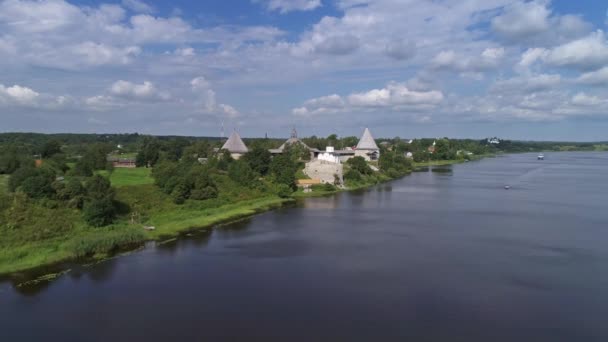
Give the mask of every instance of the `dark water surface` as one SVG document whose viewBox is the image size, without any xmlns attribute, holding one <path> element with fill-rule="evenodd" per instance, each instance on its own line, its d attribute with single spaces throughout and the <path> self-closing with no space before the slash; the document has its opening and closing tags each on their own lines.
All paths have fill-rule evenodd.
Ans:
<svg viewBox="0 0 608 342">
<path fill-rule="evenodd" d="M 267 213 L 228 227 L 160 247 L 153 247 L 91 267 L 78 269 L 35 291 L 17 290 L 7 283 L 0 284 L 0 340 L 105 341 L 164 340 L 367 341 L 608 341 L 608 153 L 547 153 L 545 161 L 537 161 L 535 154 L 513 155 L 455 166 L 432 169 L 358 193 L 346 193 L 333 197 L 307 200 L 299 206 Z"/>
</svg>

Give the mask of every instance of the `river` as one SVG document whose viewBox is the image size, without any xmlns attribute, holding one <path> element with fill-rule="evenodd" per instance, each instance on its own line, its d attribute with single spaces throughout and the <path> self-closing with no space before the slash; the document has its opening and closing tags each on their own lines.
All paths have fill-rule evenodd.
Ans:
<svg viewBox="0 0 608 342">
<path fill-rule="evenodd" d="M 545 161 L 537 161 L 535 154 L 508 155 L 465 164 L 425 169 L 402 179 L 358 192 L 344 193 L 332 197 L 307 199 L 295 206 L 269 212 L 232 225 L 159 246 L 154 246 L 89 267 L 74 266 L 71 271 L 57 280 L 31 289 L 18 289 L 8 283 L 0 284 L 0 332 L 2 341 L 54 340 L 61 341 L 261 340 L 276 341 L 608 341 L 608 153 L 584 153 L 547 153 Z"/>
</svg>

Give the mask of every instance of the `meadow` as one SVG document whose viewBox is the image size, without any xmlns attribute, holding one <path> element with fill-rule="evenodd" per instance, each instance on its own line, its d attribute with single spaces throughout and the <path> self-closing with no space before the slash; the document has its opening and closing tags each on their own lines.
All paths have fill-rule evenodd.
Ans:
<svg viewBox="0 0 608 342">
<path fill-rule="evenodd" d="M 138 185 L 144 185 L 153 184 L 154 180 L 151 176 L 151 168 L 116 168 L 110 173 L 107 171 L 98 171 L 98 173 L 106 177 L 109 176 L 112 186 L 117 187 L 131 186 Z"/>
</svg>

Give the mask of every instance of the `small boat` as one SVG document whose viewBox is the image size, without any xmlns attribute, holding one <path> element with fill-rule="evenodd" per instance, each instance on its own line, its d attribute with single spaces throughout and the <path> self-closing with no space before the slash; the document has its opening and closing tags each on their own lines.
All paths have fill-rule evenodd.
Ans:
<svg viewBox="0 0 608 342">
<path fill-rule="evenodd" d="M 509 185 L 505 185 L 504 187 L 507 191 L 508 189 L 509 191 L 510 187 Z"/>
<path fill-rule="evenodd" d="M 145 229 L 143 230 L 152 231 L 156 229 L 154 226 L 144 226 L 143 228 Z"/>
<path fill-rule="evenodd" d="M 544 155 L 543 154 L 539 154 L 537 158 L 537 160 L 544 160 Z"/>
</svg>

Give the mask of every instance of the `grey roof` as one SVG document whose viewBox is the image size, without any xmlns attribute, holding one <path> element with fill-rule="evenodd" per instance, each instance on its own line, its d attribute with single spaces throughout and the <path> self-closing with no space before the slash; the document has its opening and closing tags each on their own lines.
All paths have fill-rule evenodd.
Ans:
<svg viewBox="0 0 608 342">
<path fill-rule="evenodd" d="M 278 148 L 279 150 L 283 151 L 288 145 L 299 144 L 306 148 L 310 150 L 310 147 L 306 145 L 303 141 L 300 140 L 296 137 L 291 137 L 283 144 Z"/>
<path fill-rule="evenodd" d="M 371 133 L 368 128 L 365 128 L 365 130 L 361 138 L 358 143 L 356 148 L 359 150 L 379 150 L 379 149 Z"/>
<path fill-rule="evenodd" d="M 235 131 L 230 135 L 230 137 L 229 138 L 223 146 L 222 149 L 227 150 L 232 153 L 245 153 L 249 152 L 247 147 L 242 140 L 239 134 Z"/>
</svg>

